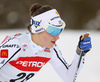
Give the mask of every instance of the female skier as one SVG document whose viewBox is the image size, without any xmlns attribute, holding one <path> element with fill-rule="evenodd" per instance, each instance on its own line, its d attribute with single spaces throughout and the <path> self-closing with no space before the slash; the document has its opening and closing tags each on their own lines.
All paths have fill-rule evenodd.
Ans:
<svg viewBox="0 0 100 82">
<path fill-rule="evenodd" d="M 81 36 L 78 44 L 76 52 L 75 57 L 71 65 L 68 65 L 68 64 L 64 59 L 62 56 L 60 51 L 57 45 L 55 44 L 56 42 L 59 38 L 60 33 L 64 30 L 65 26 L 65 23 L 61 18 L 59 14 L 56 9 L 54 9 L 50 6 L 46 5 L 42 6 L 39 4 L 37 3 L 33 5 L 32 6 L 30 10 L 31 18 L 30 24 L 28 26 L 29 33 L 23 34 L 17 34 L 13 36 L 7 36 L 1 44 L 0 47 L 0 82 L 25 82 L 31 78 L 48 62 L 49 62 L 57 73 L 62 79 L 65 82 L 73 82 L 73 81 L 77 67 L 78 62 L 80 55 L 81 50 L 85 52 L 82 54 L 82 58 L 80 62 L 79 69 L 80 70 L 83 64 L 84 58 L 86 53 L 90 50 L 91 46 L 91 41 L 90 37 L 87 37 L 83 38 L 83 36 Z"/>
</svg>

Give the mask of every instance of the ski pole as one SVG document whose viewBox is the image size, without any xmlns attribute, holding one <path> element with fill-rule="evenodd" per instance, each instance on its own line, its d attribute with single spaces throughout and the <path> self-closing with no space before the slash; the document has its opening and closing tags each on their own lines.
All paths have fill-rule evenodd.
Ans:
<svg viewBox="0 0 100 82">
<path fill-rule="evenodd" d="M 73 81 L 74 82 L 75 82 L 75 81 L 77 77 L 78 70 L 82 59 L 82 56 L 85 54 L 83 50 L 82 52 L 82 49 L 80 49 L 81 53 L 80 51 L 80 56 L 77 67 Z M 89 37 L 89 33 L 85 33 L 87 34 L 82 35 L 81 41 L 85 39 L 83 38 L 85 38 Z"/>
</svg>

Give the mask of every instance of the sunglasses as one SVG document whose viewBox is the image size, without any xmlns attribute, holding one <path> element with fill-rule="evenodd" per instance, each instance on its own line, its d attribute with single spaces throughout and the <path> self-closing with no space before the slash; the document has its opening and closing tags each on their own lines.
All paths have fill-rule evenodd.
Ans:
<svg viewBox="0 0 100 82">
<path fill-rule="evenodd" d="M 62 33 L 65 27 L 65 25 L 64 21 L 63 21 L 61 26 L 57 27 L 59 26 L 50 25 L 52 24 L 47 24 L 45 29 L 50 35 L 55 36 L 56 36 Z"/>
<path fill-rule="evenodd" d="M 46 30 L 50 35 L 55 36 L 59 35 L 64 29 L 65 28 L 61 28 L 53 26 L 48 26 L 48 28 Z"/>
</svg>

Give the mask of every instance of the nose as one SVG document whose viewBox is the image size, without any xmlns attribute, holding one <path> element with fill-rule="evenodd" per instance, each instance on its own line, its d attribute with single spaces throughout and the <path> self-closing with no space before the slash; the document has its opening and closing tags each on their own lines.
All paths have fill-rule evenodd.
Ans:
<svg viewBox="0 0 100 82">
<path fill-rule="evenodd" d="M 59 35 L 55 36 L 54 35 L 55 40 L 58 40 L 59 39 Z"/>
</svg>

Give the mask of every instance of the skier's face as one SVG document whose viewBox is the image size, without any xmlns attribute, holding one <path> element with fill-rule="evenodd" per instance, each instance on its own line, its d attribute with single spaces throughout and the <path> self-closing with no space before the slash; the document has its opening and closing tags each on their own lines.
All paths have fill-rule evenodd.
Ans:
<svg viewBox="0 0 100 82">
<path fill-rule="evenodd" d="M 45 31 L 40 34 L 40 38 L 42 45 L 48 48 L 52 48 L 53 46 L 59 38 L 59 35 L 55 36 L 50 35 L 48 32 Z"/>
</svg>

